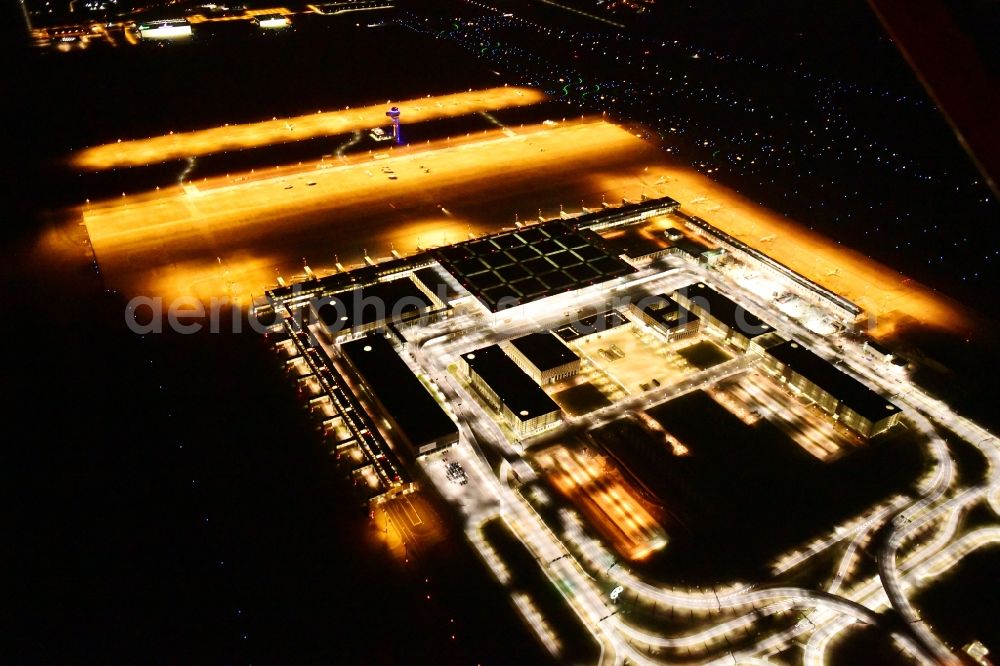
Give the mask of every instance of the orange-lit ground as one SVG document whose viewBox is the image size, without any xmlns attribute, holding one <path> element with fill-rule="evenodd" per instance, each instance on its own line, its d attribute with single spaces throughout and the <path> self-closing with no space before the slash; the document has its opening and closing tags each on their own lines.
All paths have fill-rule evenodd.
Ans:
<svg viewBox="0 0 1000 666">
<path fill-rule="evenodd" d="M 193 296 L 207 301 L 211 296 L 227 296 L 245 303 L 274 283 L 278 273 L 288 278 L 301 273 L 304 257 L 317 273 L 332 269 L 336 258 L 346 265 L 359 263 L 364 249 L 373 257 L 387 256 L 391 247 L 401 252 L 465 239 L 469 233 L 485 233 L 510 225 L 516 212 L 527 222 L 541 210 L 551 217 L 562 203 L 571 211 L 582 203 L 595 208 L 605 194 L 608 202 L 664 195 L 678 199 L 686 209 L 862 306 L 873 318 L 875 335 L 890 335 L 899 327 L 915 322 L 967 335 L 973 324 L 967 312 L 952 301 L 855 252 L 755 204 L 694 171 L 671 164 L 665 155 L 622 128 L 596 118 L 550 126 L 519 128 L 514 136 L 496 129 L 471 137 L 388 150 L 385 160 L 362 155 L 340 162 L 266 169 L 87 205 L 82 213 L 108 284 L 132 295 Z M 662 228 L 680 221 L 667 218 L 652 222 Z M 471 97 L 454 104 L 475 107 Z"/>
<path fill-rule="evenodd" d="M 655 387 L 654 379 L 662 385 L 673 384 L 684 378 L 689 372 L 682 358 L 668 348 L 667 344 L 649 334 L 643 335 L 642 329 L 622 326 L 575 342 L 574 346 L 597 368 L 629 395 L 634 395 Z M 620 350 L 620 359 L 614 352 Z M 602 351 L 613 352 L 606 356 Z"/>
<path fill-rule="evenodd" d="M 897 328 L 912 322 L 965 335 L 975 326 L 971 316 L 962 306 L 864 255 L 746 199 L 694 170 L 660 164 L 643 174 L 641 185 L 621 194 L 636 199 L 644 192 L 650 196 L 667 195 L 681 202 L 683 211 L 700 217 L 805 276 L 860 305 L 873 319 L 873 334 L 881 337 L 892 335 Z M 682 225 L 682 220 L 664 218 L 653 223 L 654 227 L 663 228 Z"/>
<path fill-rule="evenodd" d="M 250 148 L 368 129 L 389 124 L 385 115 L 386 103 L 356 108 L 245 124 L 229 125 L 194 131 L 163 135 L 145 139 L 125 140 L 81 150 L 70 158 L 74 166 L 90 169 L 105 169 L 118 166 L 136 166 L 226 151 Z M 393 102 L 401 108 L 403 123 L 413 123 L 486 111 L 533 104 L 544 100 L 542 93 L 529 88 L 500 87 L 482 90 Z"/>
<path fill-rule="evenodd" d="M 555 446 L 540 453 L 535 457 L 555 487 L 578 507 L 597 530 L 622 556 L 632 560 L 640 560 L 666 545 L 666 535 L 659 524 L 640 502 L 613 466 L 596 458 L 588 457 L 561 446 Z"/>
<path fill-rule="evenodd" d="M 417 555 L 445 539 L 446 530 L 442 521 L 433 507 L 420 492 L 414 492 L 387 501 L 376 506 L 372 511 L 373 536 L 396 557 L 402 562 Z"/>
<path fill-rule="evenodd" d="M 241 14 L 228 14 L 224 16 L 206 16 L 202 14 L 191 14 L 186 17 L 189 23 L 194 24 L 206 22 L 222 22 L 244 20 L 249 20 L 257 16 L 265 16 L 278 14 L 286 17 L 293 13 L 285 7 L 276 7 L 275 8 L 255 9 L 247 9 Z"/>
<path fill-rule="evenodd" d="M 599 205 L 604 183 L 620 189 L 636 183 L 642 164 L 657 152 L 621 128 L 600 120 L 522 128 L 512 137 L 496 129 L 467 139 L 397 149 L 385 160 L 362 155 L 343 163 L 269 169 L 239 177 L 210 179 L 185 188 L 177 187 L 88 204 L 81 211 L 108 284 L 130 295 L 209 298 L 231 296 L 245 305 L 249 296 L 274 285 L 278 273 L 288 278 L 302 273 L 303 257 L 318 274 L 332 269 L 337 258 L 344 264 L 359 263 L 365 250 L 373 257 L 389 255 L 391 247 L 402 253 L 466 239 L 469 233 L 491 232 L 513 224 L 516 212 L 525 220 L 534 219 L 540 206 L 549 215 L 557 214 L 559 203 Z M 392 169 L 395 180 L 382 170 Z"/>
</svg>

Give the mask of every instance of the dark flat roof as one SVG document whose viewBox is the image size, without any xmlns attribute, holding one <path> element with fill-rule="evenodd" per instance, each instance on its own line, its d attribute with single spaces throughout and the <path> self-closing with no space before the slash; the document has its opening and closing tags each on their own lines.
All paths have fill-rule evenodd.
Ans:
<svg viewBox="0 0 1000 666">
<path fill-rule="evenodd" d="M 633 202 L 625 203 L 621 206 L 603 209 L 574 218 L 570 221 L 575 228 L 583 228 L 616 222 L 628 218 L 634 218 L 644 213 L 670 212 L 679 208 L 680 203 L 669 197 L 661 197 L 639 202 Z"/>
<path fill-rule="evenodd" d="M 561 339 L 567 342 L 595 333 L 609 330 L 628 323 L 627 319 L 616 310 L 610 310 L 584 317 L 558 328 L 555 332 Z"/>
<path fill-rule="evenodd" d="M 709 247 L 695 240 L 686 237 L 679 240 L 671 242 L 671 248 L 675 248 L 693 257 L 697 258 L 704 252 L 709 250 Z"/>
<path fill-rule="evenodd" d="M 440 264 L 493 313 L 513 305 L 519 305 L 608 280 L 634 272 L 633 268 L 613 254 L 595 232 L 587 230 L 578 231 L 562 221 L 552 221 L 518 230 L 499 233 L 447 247 L 435 251 Z"/>
<path fill-rule="evenodd" d="M 875 340 L 870 338 L 865 338 L 864 343 L 867 347 L 884 356 L 892 354 L 892 351 L 884 345 Z"/>
<path fill-rule="evenodd" d="M 462 357 L 470 367 L 497 395 L 503 404 L 522 420 L 526 420 L 560 410 L 557 404 L 522 370 L 508 357 L 497 344 L 463 354 Z"/>
<path fill-rule="evenodd" d="M 601 236 L 609 248 L 619 255 L 623 254 L 634 259 L 666 250 L 669 246 L 665 238 L 655 239 L 643 234 L 639 225 L 635 225 L 607 232 Z"/>
<path fill-rule="evenodd" d="M 655 296 L 641 298 L 636 304 L 644 313 L 665 328 L 672 329 L 698 320 L 698 316 L 665 294 L 660 294 Z"/>
<path fill-rule="evenodd" d="M 432 261 L 431 255 L 425 251 L 398 259 L 392 259 L 373 265 L 366 265 L 344 272 L 339 272 L 317 279 L 308 280 L 270 289 L 266 293 L 273 299 L 284 300 L 295 296 L 300 293 L 324 293 L 344 291 L 357 286 L 372 284 L 382 278 L 410 269 L 426 265 Z"/>
<path fill-rule="evenodd" d="M 692 302 L 707 311 L 710 315 L 730 328 L 739 332 L 751 340 L 760 335 L 771 332 L 773 328 L 754 314 L 701 282 L 679 289 L 676 293 L 687 296 Z"/>
<path fill-rule="evenodd" d="M 859 414 L 874 422 L 898 412 L 899 408 L 876 392 L 854 378 L 842 372 L 833 365 L 796 342 L 786 341 L 765 351 L 795 372 L 801 375 L 838 399 Z"/>
<path fill-rule="evenodd" d="M 356 326 L 394 318 L 406 318 L 415 315 L 434 305 L 424 292 L 408 276 L 336 293 L 330 296 L 323 296 L 324 302 L 318 309 L 319 316 L 327 326 L 343 330 L 350 329 Z"/>
<path fill-rule="evenodd" d="M 560 339 L 550 332 L 533 333 L 511 340 L 510 344 L 515 348 L 542 372 L 558 367 L 579 359 L 578 355 L 568 348 Z"/>
<path fill-rule="evenodd" d="M 457 291 L 448 280 L 447 274 L 440 268 L 436 266 L 429 266 L 416 270 L 413 276 L 430 291 L 436 295 L 444 302 L 454 298 L 458 295 Z"/>
<path fill-rule="evenodd" d="M 381 333 L 372 332 L 363 337 L 343 344 L 340 348 L 411 444 L 415 449 L 450 435 L 457 435 L 459 429 L 397 353 L 390 342 Z"/>
</svg>

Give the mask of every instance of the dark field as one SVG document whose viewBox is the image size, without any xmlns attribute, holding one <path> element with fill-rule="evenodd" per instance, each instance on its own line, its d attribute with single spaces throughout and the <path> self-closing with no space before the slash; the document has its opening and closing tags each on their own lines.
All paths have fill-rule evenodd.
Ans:
<svg viewBox="0 0 1000 666">
<path fill-rule="evenodd" d="M 513 591 L 527 592 L 537 605 L 540 612 L 562 644 L 559 663 L 595 663 L 599 654 L 599 647 L 552 582 L 543 573 L 534 557 L 514 535 L 502 520 L 494 519 L 483 526 L 484 535 L 510 569 L 513 579 L 510 586 Z"/>
<path fill-rule="evenodd" d="M 918 607 L 943 639 L 959 649 L 974 640 L 981 640 L 993 654 L 997 648 L 996 637 L 1000 636 L 1000 597 L 997 593 L 997 582 L 1000 571 L 1000 547 L 994 544 L 975 551 L 967 556 L 951 571 L 933 582 L 931 586 L 913 595 L 914 604 Z"/>
<path fill-rule="evenodd" d="M 691 345 L 678 350 L 678 354 L 684 358 L 688 363 L 700 370 L 703 370 L 723 362 L 732 357 L 712 342 L 703 340 Z"/>
<path fill-rule="evenodd" d="M 670 517 L 666 529 L 671 539 L 667 548 L 642 568 L 662 579 L 692 583 L 768 578 L 767 566 L 778 554 L 825 531 L 874 502 L 906 488 L 917 478 L 922 466 L 922 452 L 918 442 L 900 430 L 832 463 L 820 463 L 766 421 L 751 429 L 704 394 L 699 392 L 680 397 L 648 412 L 692 452 L 687 457 L 672 457 L 666 446 L 631 421 L 619 420 L 594 432 L 597 440 L 623 461 L 661 500 Z"/>
</svg>

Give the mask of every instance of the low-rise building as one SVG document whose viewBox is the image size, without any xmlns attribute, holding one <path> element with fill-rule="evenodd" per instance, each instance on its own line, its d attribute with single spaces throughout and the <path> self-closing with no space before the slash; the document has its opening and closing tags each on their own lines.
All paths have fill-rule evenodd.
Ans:
<svg viewBox="0 0 1000 666">
<path fill-rule="evenodd" d="M 323 323 L 323 331 L 333 340 L 348 336 L 353 336 L 379 328 L 391 323 L 402 326 L 447 309 L 443 303 L 424 287 L 408 276 L 375 282 L 366 286 L 360 286 L 320 297 L 311 301 L 316 317 Z"/>
<path fill-rule="evenodd" d="M 560 339 L 550 332 L 529 334 L 506 342 L 500 345 L 512 360 L 537 383 L 541 385 L 558 381 L 574 375 L 580 371 L 581 358 Z"/>
<path fill-rule="evenodd" d="M 714 266 L 720 262 L 726 255 L 726 251 L 720 247 L 712 248 L 706 250 L 699 255 L 699 261 L 709 267 Z"/>
<path fill-rule="evenodd" d="M 703 321 L 702 329 L 723 339 L 741 351 L 753 351 L 765 348 L 778 341 L 773 328 L 754 314 L 703 283 L 696 283 L 678 290 L 672 295 L 675 301 L 695 314 Z M 751 342 L 756 345 L 751 349 Z"/>
<path fill-rule="evenodd" d="M 795 392 L 806 396 L 836 420 L 865 437 L 871 437 L 887 430 L 899 422 L 901 409 L 864 384 L 842 371 L 796 342 L 785 340 L 762 353 L 762 368 L 770 375 L 788 386 Z"/>
<path fill-rule="evenodd" d="M 650 234 L 647 229 L 638 225 L 633 225 L 628 227 L 612 229 L 601 236 L 610 250 L 634 266 L 639 266 L 648 264 L 667 255 L 671 245 L 661 238 L 657 238 L 655 234 Z"/>
<path fill-rule="evenodd" d="M 874 340 L 870 339 L 865 339 L 862 346 L 863 352 L 868 356 L 883 362 L 888 363 L 892 362 L 894 355 L 891 350 Z"/>
<path fill-rule="evenodd" d="M 609 310 L 599 313 L 578 317 L 572 321 L 557 328 L 554 333 L 565 342 L 578 341 L 591 335 L 598 334 L 622 326 L 631 326 L 632 322 L 616 310 Z"/>
<path fill-rule="evenodd" d="M 488 404 L 501 415 L 505 423 L 519 436 L 529 436 L 557 422 L 559 418 L 559 407 L 531 377 L 526 373 L 496 344 L 461 355 L 460 366 L 470 383 Z"/>
<path fill-rule="evenodd" d="M 398 354 L 391 343 L 382 332 L 371 332 L 364 336 L 342 344 L 340 348 L 350 367 L 361 382 L 385 419 L 392 425 L 391 433 L 408 446 L 413 456 L 422 456 L 457 443 L 459 438 L 457 426 L 420 380 Z"/>
<path fill-rule="evenodd" d="M 652 296 L 647 296 L 629 303 L 629 313 L 634 317 L 648 326 L 665 338 L 668 342 L 697 334 L 701 322 L 698 316 L 665 294 Z"/>
<path fill-rule="evenodd" d="M 700 260 L 702 254 L 709 250 L 708 246 L 686 237 L 671 242 L 670 246 L 667 250 L 667 254 L 695 260 Z"/>
</svg>

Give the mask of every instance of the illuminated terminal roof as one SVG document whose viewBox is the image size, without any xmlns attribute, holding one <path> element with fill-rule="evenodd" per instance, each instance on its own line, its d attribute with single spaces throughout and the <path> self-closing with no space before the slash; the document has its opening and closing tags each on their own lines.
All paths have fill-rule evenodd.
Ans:
<svg viewBox="0 0 1000 666">
<path fill-rule="evenodd" d="M 497 344 L 463 354 L 462 358 L 468 366 L 471 372 L 478 376 L 492 391 L 500 402 L 522 421 L 528 421 L 539 416 L 559 411 L 559 407 L 534 380 L 520 368 L 514 362 Z"/>
<path fill-rule="evenodd" d="M 842 372 L 830 363 L 799 344 L 791 341 L 786 341 L 766 350 L 766 352 L 792 371 L 803 377 L 859 414 L 874 423 L 899 411 L 898 407 L 856 379 Z"/>
<path fill-rule="evenodd" d="M 185 19 L 166 19 L 164 20 L 157 20 L 140 23 L 138 29 L 140 36 L 144 38 L 161 39 L 166 39 L 189 36 L 193 33 L 189 22 Z"/>
<path fill-rule="evenodd" d="M 285 15 L 278 13 L 256 15 L 253 20 L 260 28 L 281 28 L 290 25 L 290 19 Z"/>
<path fill-rule="evenodd" d="M 631 273 L 634 269 L 609 251 L 596 233 L 588 230 L 576 231 L 562 221 L 554 221 L 461 243 L 437 250 L 436 254 L 442 266 L 492 312 L 519 305 L 602 282 Z"/>
<path fill-rule="evenodd" d="M 458 430 L 455 424 L 399 355 L 383 334 L 379 332 L 372 332 L 364 337 L 342 344 L 341 350 L 390 418 L 395 422 L 403 436 L 416 453 L 421 453 L 421 447 L 448 445 L 458 440 Z"/>
<path fill-rule="evenodd" d="M 580 358 L 557 337 L 548 331 L 544 333 L 533 333 L 508 341 L 526 359 L 540 371 L 545 372 L 565 365 Z"/>
</svg>

